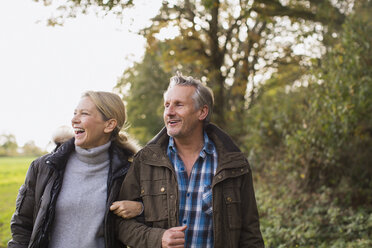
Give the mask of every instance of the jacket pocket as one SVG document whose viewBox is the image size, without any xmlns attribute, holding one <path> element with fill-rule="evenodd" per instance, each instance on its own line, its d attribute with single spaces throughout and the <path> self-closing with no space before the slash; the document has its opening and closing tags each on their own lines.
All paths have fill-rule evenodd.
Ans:
<svg viewBox="0 0 372 248">
<path fill-rule="evenodd" d="M 144 214 L 146 222 L 156 222 L 163 221 L 168 219 L 167 195 L 167 187 L 166 180 L 157 180 L 151 181 L 147 180 L 141 182 L 141 196 L 143 201 L 144 207 Z"/>
<path fill-rule="evenodd" d="M 25 184 L 24 184 L 20 187 L 19 191 L 16 201 L 16 212 L 18 215 L 21 211 L 22 207 L 26 194 L 27 189 Z"/>
<path fill-rule="evenodd" d="M 241 216 L 242 216 L 241 211 L 241 202 L 240 191 L 232 188 L 225 188 L 224 191 L 224 200 L 226 207 L 227 211 L 227 215 L 230 229 L 240 229 L 242 225 L 242 221 Z"/>
</svg>

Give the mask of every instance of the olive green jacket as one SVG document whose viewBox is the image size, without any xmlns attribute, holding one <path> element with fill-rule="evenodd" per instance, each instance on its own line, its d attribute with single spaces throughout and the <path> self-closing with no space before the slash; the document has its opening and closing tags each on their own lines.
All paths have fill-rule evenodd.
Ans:
<svg viewBox="0 0 372 248">
<path fill-rule="evenodd" d="M 118 200 L 142 200 L 144 205 L 144 224 L 137 219 L 125 220 L 118 220 L 118 238 L 124 243 L 131 247 L 161 247 L 161 239 L 166 229 L 180 225 L 179 220 L 179 197 L 176 173 L 166 153 L 169 137 L 164 129 L 136 155 L 121 188 Z M 213 124 L 208 124 L 205 129 L 209 137 L 215 143 L 218 154 L 218 166 L 212 182 L 213 202 L 213 215 L 214 247 L 227 247 L 231 248 L 238 247 L 265 247 L 259 227 L 259 220 L 253 186 L 251 170 L 247 160 L 228 135 Z"/>
</svg>

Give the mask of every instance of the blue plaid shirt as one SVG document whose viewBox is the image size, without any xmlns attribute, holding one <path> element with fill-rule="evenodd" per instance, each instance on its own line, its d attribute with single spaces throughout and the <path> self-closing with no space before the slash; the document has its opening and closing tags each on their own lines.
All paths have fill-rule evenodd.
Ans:
<svg viewBox="0 0 372 248">
<path fill-rule="evenodd" d="M 183 161 L 179 156 L 172 137 L 169 138 L 169 143 L 167 153 L 176 171 L 180 198 L 179 215 L 181 225 L 187 225 L 187 228 L 185 232 L 185 247 L 213 247 L 213 236 L 212 201 L 212 191 L 211 186 L 213 177 L 216 171 L 217 165 L 217 152 L 214 143 L 210 140 L 204 131 L 204 145 L 193 167 L 189 179 Z"/>
</svg>

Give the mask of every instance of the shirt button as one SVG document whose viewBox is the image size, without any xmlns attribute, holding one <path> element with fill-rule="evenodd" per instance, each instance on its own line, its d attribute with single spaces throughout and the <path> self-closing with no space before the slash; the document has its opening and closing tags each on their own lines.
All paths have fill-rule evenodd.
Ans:
<svg viewBox="0 0 372 248">
<path fill-rule="evenodd" d="M 161 187 L 160 191 L 163 192 L 165 191 L 165 188 L 163 187 Z"/>
<path fill-rule="evenodd" d="M 184 170 L 183 166 L 180 170 L 183 171 L 184 171 Z"/>
<path fill-rule="evenodd" d="M 144 189 L 142 189 L 141 192 L 141 194 L 144 194 Z"/>
<path fill-rule="evenodd" d="M 232 198 L 231 197 L 227 197 L 227 201 L 230 202 L 232 202 Z"/>
<path fill-rule="evenodd" d="M 174 195 L 170 195 L 170 198 L 173 199 L 174 199 Z"/>
<path fill-rule="evenodd" d="M 183 220 L 183 224 L 186 224 L 187 222 L 187 220 Z"/>
<path fill-rule="evenodd" d="M 187 193 L 186 196 L 189 197 L 190 195 L 190 193 Z"/>
</svg>

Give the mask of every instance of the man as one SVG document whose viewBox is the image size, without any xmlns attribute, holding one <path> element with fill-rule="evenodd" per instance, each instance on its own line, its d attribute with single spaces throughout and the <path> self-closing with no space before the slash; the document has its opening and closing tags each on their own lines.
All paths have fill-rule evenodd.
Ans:
<svg viewBox="0 0 372 248">
<path fill-rule="evenodd" d="M 144 224 L 136 220 L 119 220 L 119 240 L 131 247 L 265 247 L 259 228 L 259 221 L 252 180 L 252 174 L 247 160 L 227 134 L 214 125 L 209 123 L 211 117 L 213 105 L 213 95 L 210 89 L 204 86 L 201 82 L 190 77 L 185 77 L 178 75 L 171 78 L 169 86 L 164 95 L 164 119 L 165 127 L 137 154 L 122 186 L 119 200 L 142 200 L 144 207 Z"/>
</svg>

